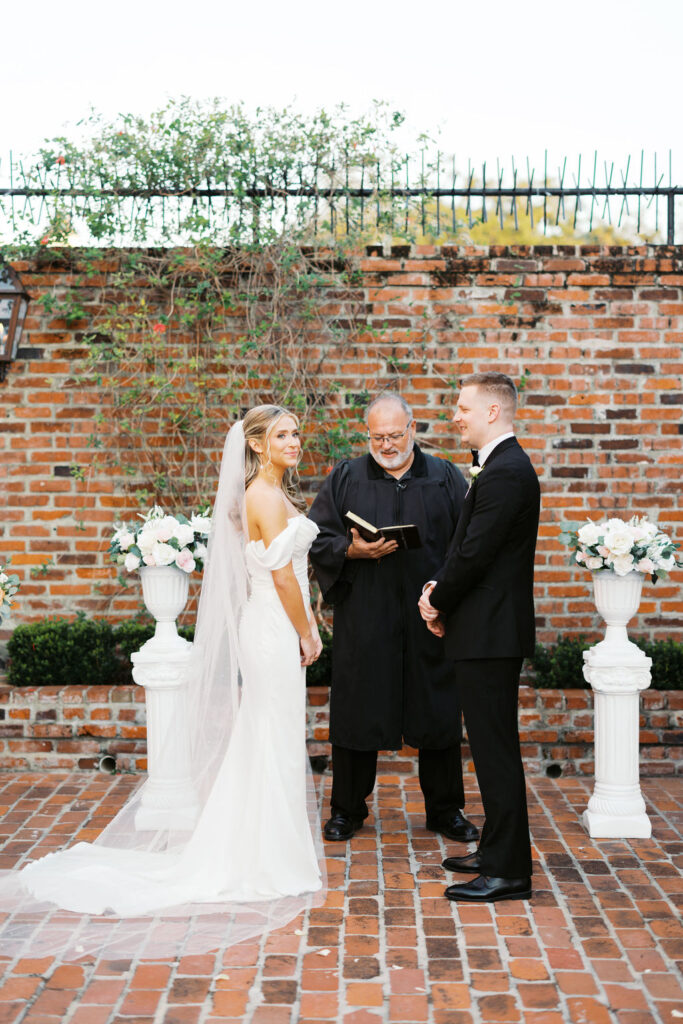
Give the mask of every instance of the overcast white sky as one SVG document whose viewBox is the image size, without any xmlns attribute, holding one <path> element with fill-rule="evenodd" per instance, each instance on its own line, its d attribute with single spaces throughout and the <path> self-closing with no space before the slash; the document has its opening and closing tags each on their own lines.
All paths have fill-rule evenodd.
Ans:
<svg viewBox="0 0 683 1024">
<path fill-rule="evenodd" d="M 110 116 L 119 111 L 148 112 L 174 96 L 219 97 L 252 105 L 297 103 L 303 110 L 344 101 L 359 112 L 375 97 L 406 111 L 415 133 L 441 127 L 442 148 L 479 164 L 486 158 L 494 167 L 496 156 L 523 162 L 527 153 L 540 164 L 546 147 L 553 170 L 566 153 L 570 169 L 582 151 L 586 168 L 596 147 L 601 158 L 625 165 L 625 154 L 646 151 L 647 183 L 652 181 L 652 154 L 664 165 L 673 149 L 675 185 L 683 183 L 683 146 L 681 142 L 681 44 L 683 40 L 683 0 L 517 0 L 426 0 L 344 0 L 340 2 L 213 0 L 198 2 L 127 0 L 105 5 L 94 0 L 32 0 L 31 4 L 5 3 L 0 10 L 2 96 L 0 152 L 2 178 L 9 150 L 26 153 L 87 113 L 90 105 Z"/>
</svg>

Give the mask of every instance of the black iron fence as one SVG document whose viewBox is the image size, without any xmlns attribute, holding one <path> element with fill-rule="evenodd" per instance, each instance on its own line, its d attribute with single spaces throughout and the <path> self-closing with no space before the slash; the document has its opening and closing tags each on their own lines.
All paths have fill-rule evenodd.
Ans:
<svg viewBox="0 0 683 1024">
<path fill-rule="evenodd" d="M 56 162 L 49 166 L 33 165 L 26 169 L 21 161 L 0 161 L 0 240 L 9 241 L 46 231 L 46 240 L 89 242 L 179 242 L 191 235 L 212 232 L 218 242 L 255 240 L 293 226 L 314 238 L 349 235 L 359 231 L 370 236 L 453 239 L 486 225 L 514 233 L 526 228 L 543 236 L 587 237 L 600 227 L 609 226 L 624 240 L 671 244 L 681 235 L 683 186 L 673 186 L 670 155 L 667 185 L 655 159 L 651 184 L 645 183 L 644 154 L 615 175 L 615 164 L 604 162 L 599 174 L 597 153 L 582 184 L 581 159 L 567 184 L 567 159 L 552 176 L 546 163 L 540 176 L 528 161 L 522 171 L 512 160 L 511 173 L 497 164 L 493 175 L 485 162 L 477 172 L 469 163 L 467 172 L 457 170 L 455 158 L 438 153 L 430 160 L 425 152 L 416 156 L 357 162 L 349 157 L 339 165 L 272 168 L 249 177 L 230 168 L 209 180 L 177 180 L 127 183 L 123 173 L 113 188 Z"/>
</svg>

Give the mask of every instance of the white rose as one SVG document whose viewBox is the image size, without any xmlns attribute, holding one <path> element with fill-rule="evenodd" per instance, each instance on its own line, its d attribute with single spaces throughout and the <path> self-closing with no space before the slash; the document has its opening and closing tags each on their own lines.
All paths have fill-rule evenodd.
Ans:
<svg viewBox="0 0 683 1024">
<path fill-rule="evenodd" d="M 195 546 L 194 555 L 196 559 L 200 559 L 204 560 L 207 556 L 207 546 L 201 543 L 197 543 Z"/>
<path fill-rule="evenodd" d="M 634 544 L 633 535 L 630 528 L 623 523 L 617 528 L 606 530 L 604 537 L 604 543 L 611 555 L 616 556 L 625 555 L 629 553 Z"/>
<path fill-rule="evenodd" d="M 599 569 L 603 567 L 603 558 L 596 556 L 590 556 L 586 558 L 585 563 L 586 567 L 590 570 L 595 570 Z"/>
<path fill-rule="evenodd" d="M 138 546 L 143 556 L 151 554 L 155 544 L 158 542 L 154 531 L 152 527 L 146 525 L 143 528 L 138 538 L 137 546 Z"/>
<path fill-rule="evenodd" d="M 635 524 L 630 527 L 634 541 L 637 543 L 647 539 L 648 535 L 644 528 L 639 525 Z"/>
<path fill-rule="evenodd" d="M 172 516 L 168 515 L 159 520 L 154 523 L 154 530 L 156 538 L 159 542 L 166 542 L 174 536 L 175 531 L 179 525 L 177 520 Z"/>
<path fill-rule="evenodd" d="M 156 542 L 151 553 L 155 563 L 158 566 L 165 566 L 174 563 L 177 553 L 175 549 L 169 545 L 162 542 Z"/>
<path fill-rule="evenodd" d="M 666 571 L 670 571 L 671 569 L 675 568 L 676 564 L 675 555 L 671 555 L 663 558 L 659 557 L 658 561 L 660 567 Z"/>
<path fill-rule="evenodd" d="M 124 527 L 117 531 L 114 538 L 118 543 L 121 550 L 125 551 L 135 542 L 135 535 L 131 531 Z"/>
<path fill-rule="evenodd" d="M 211 516 L 195 515 L 191 515 L 190 524 L 195 532 L 206 536 L 210 532 L 211 522 Z"/>
<path fill-rule="evenodd" d="M 588 546 L 592 546 L 596 544 L 602 534 L 602 529 L 592 522 L 590 522 L 579 529 L 578 534 L 578 539 L 580 543 Z"/>
<path fill-rule="evenodd" d="M 577 551 L 575 555 L 575 560 L 579 563 L 585 563 L 586 559 L 586 557 L 584 553 L 580 551 Z"/>
<path fill-rule="evenodd" d="M 194 535 L 195 531 L 191 525 L 178 523 L 175 528 L 172 536 L 176 538 L 182 549 L 194 541 Z"/>
<path fill-rule="evenodd" d="M 613 558 L 613 567 L 616 574 L 620 576 L 625 576 L 634 569 L 634 559 L 629 555 L 618 555 Z"/>
<path fill-rule="evenodd" d="M 635 567 L 638 571 L 643 573 L 650 574 L 655 571 L 655 565 L 651 559 L 646 557 L 641 559 L 636 563 Z"/>
<path fill-rule="evenodd" d="M 152 554 L 147 554 L 143 556 L 143 561 L 146 566 L 155 566 L 156 563 Z"/>
<path fill-rule="evenodd" d="M 186 547 L 183 550 L 176 553 L 175 564 L 181 569 L 187 573 L 191 573 L 195 569 L 196 565 L 195 561 L 190 551 Z"/>
<path fill-rule="evenodd" d="M 141 560 L 138 556 L 131 552 L 128 552 L 125 557 L 125 567 L 127 571 L 133 571 L 137 569 L 140 565 Z"/>
<path fill-rule="evenodd" d="M 8 577 L 4 572 L 0 572 L 0 583 L 4 583 L 8 581 Z"/>
</svg>

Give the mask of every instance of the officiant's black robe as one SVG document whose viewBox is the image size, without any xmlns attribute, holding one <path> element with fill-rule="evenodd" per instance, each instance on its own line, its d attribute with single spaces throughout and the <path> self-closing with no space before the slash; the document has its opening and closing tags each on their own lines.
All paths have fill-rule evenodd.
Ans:
<svg viewBox="0 0 683 1024">
<path fill-rule="evenodd" d="M 330 706 L 330 738 L 333 745 L 358 750 L 400 749 L 403 742 L 421 749 L 442 749 L 459 743 L 461 736 L 461 716 L 456 696 L 451 664 L 444 659 L 443 642 L 428 631 L 416 607 L 424 584 L 442 567 L 467 488 L 461 472 L 448 462 L 426 454 L 416 444 L 412 466 L 399 481 L 388 475 L 370 455 L 338 463 L 323 485 L 309 512 L 320 529 L 309 554 L 324 598 L 334 608 L 332 671 Z M 379 560 L 344 558 L 349 539 L 342 517 L 348 510 L 379 527 L 412 523 L 418 525 L 424 546 L 411 551 L 399 550 Z"/>
</svg>

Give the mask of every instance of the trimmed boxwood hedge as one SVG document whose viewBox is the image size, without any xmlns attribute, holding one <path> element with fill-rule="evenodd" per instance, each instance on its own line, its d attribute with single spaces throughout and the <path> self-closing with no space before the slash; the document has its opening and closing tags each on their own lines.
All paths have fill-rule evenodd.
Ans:
<svg viewBox="0 0 683 1024">
<path fill-rule="evenodd" d="M 529 659 L 530 670 L 526 675 L 528 683 L 537 688 L 567 689 L 572 688 L 590 688 L 583 676 L 583 652 L 593 645 L 582 636 L 576 638 L 562 638 L 555 645 L 546 647 L 537 643 L 533 659 Z M 674 690 L 683 689 L 683 644 L 670 639 L 653 641 L 641 638 L 633 638 L 633 642 L 652 660 L 652 689 L 663 690 Z"/>
<path fill-rule="evenodd" d="M 8 681 L 11 686 L 51 685 L 49 686 L 115 684 L 132 682 L 130 656 L 154 633 L 154 623 L 133 621 L 115 625 L 105 621 L 87 619 L 82 613 L 74 620 L 56 618 L 16 627 L 8 643 L 9 662 Z M 523 680 L 536 688 L 588 688 L 582 673 L 583 653 L 591 644 L 582 637 L 561 639 L 553 646 L 536 645 L 534 657 L 527 662 Z M 673 640 L 659 641 L 635 639 L 636 643 L 652 661 L 652 689 L 683 689 L 683 644 Z M 312 686 L 329 684 L 331 674 L 331 633 L 324 629 L 321 634 L 323 645 L 321 657 L 307 671 L 307 685 Z M 179 633 L 186 639 L 193 640 L 194 626 L 180 628 Z"/>
<path fill-rule="evenodd" d="M 101 620 L 90 620 L 81 614 L 74 620 L 55 618 L 16 627 L 8 643 L 9 664 L 8 669 L 8 683 L 13 686 L 50 686 L 116 684 L 132 682 L 130 655 L 154 634 L 154 623 L 132 621 L 117 625 Z M 179 629 L 179 634 L 190 641 L 194 637 L 194 626 Z"/>
</svg>

